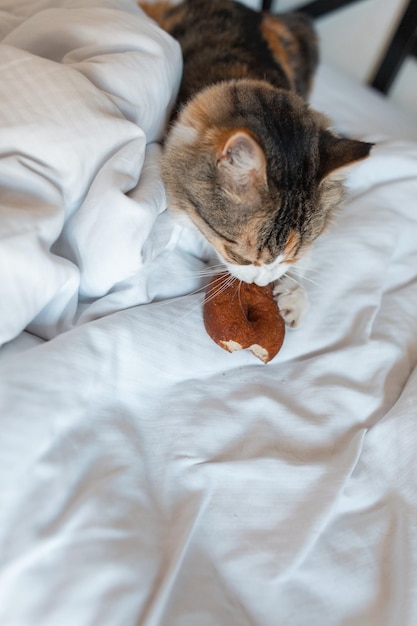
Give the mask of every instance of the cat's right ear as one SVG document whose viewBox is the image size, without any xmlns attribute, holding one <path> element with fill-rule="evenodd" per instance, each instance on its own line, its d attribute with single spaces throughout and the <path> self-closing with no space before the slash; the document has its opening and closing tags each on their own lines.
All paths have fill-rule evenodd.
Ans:
<svg viewBox="0 0 417 626">
<path fill-rule="evenodd" d="M 264 152 L 258 143 L 249 133 L 244 130 L 238 130 L 232 132 L 224 143 L 218 155 L 217 165 L 223 182 L 225 185 L 235 192 L 239 190 L 243 191 L 253 184 L 260 184 L 266 181 L 266 160 Z"/>
<path fill-rule="evenodd" d="M 319 154 L 320 160 L 318 174 L 319 181 L 334 171 L 366 158 L 374 144 L 346 138 L 341 138 L 334 135 L 328 131 L 322 131 L 319 140 Z"/>
</svg>

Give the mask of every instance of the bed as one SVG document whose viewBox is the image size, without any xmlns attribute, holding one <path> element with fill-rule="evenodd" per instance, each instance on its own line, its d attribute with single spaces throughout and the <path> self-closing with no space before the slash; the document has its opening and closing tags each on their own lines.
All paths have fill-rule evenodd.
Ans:
<svg viewBox="0 0 417 626">
<path fill-rule="evenodd" d="M 201 316 L 209 251 L 202 238 L 170 219 L 159 173 L 160 144 L 182 73 L 179 47 L 129 0 L 2 0 L 0 4 L 0 434 L 0 624 L 6 626 L 407 626 L 417 624 L 417 123 L 376 93 L 328 67 L 320 66 L 311 103 L 331 117 L 338 132 L 376 143 L 371 157 L 348 172 L 346 203 L 327 235 L 318 241 L 305 282 L 312 302 L 308 318 L 300 330 L 288 331 L 281 352 L 266 366 L 246 351 L 229 354 L 217 346 L 206 334 Z"/>
</svg>

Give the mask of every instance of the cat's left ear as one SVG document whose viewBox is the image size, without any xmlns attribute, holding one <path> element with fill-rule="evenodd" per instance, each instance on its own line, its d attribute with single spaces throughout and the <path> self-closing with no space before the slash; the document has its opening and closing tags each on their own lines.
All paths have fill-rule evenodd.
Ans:
<svg viewBox="0 0 417 626">
<path fill-rule="evenodd" d="M 328 131 L 321 131 L 319 141 L 319 161 L 318 177 L 320 181 L 333 171 L 349 165 L 365 158 L 369 155 L 370 151 L 374 144 L 350 139 L 337 137 Z"/>
<path fill-rule="evenodd" d="M 219 152 L 217 164 L 225 183 L 235 189 L 244 188 L 255 182 L 259 183 L 266 180 L 266 160 L 265 155 L 261 147 L 258 143 L 249 133 L 244 130 L 235 130 L 229 136 Z"/>
</svg>

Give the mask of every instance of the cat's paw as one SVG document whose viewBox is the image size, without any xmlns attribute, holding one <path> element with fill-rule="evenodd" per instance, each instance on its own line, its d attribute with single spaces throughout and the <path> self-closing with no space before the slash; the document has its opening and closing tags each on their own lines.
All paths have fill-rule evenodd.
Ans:
<svg viewBox="0 0 417 626">
<path fill-rule="evenodd" d="M 286 279 L 282 279 L 275 282 L 273 289 L 273 294 L 279 308 L 281 314 L 287 326 L 293 329 L 298 328 L 304 321 L 309 305 L 308 295 L 305 289 L 301 286 L 294 283 L 289 283 Z"/>
</svg>

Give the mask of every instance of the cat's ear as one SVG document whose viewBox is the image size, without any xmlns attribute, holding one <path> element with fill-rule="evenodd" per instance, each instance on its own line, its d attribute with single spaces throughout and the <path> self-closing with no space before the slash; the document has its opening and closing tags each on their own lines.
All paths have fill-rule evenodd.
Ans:
<svg viewBox="0 0 417 626">
<path fill-rule="evenodd" d="M 222 147 L 218 155 L 217 165 L 220 171 L 223 180 L 226 185 L 234 189 L 245 188 L 250 184 L 262 182 L 266 180 L 266 160 L 264 152 L 256 140 L 247 132 L 243 130 L 236 130 L 231 133 Z"/>
<path fill-rule="evenodd" d="M 320 160 L 319 164 L 318 177 L 320 180 L 324 178 L 332 172 L 338 169 L 349 165 L 365 158 L 369 155 L 371 149 L 374 144 L 335 136 L 330 131 L 321 131 L 319 141 L 319 156 Z"/>
</svg>

